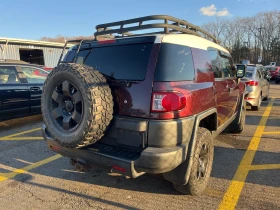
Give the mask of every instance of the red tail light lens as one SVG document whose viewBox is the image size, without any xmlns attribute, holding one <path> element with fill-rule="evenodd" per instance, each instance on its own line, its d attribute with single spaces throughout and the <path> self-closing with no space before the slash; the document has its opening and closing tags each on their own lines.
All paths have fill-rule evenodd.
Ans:
<svg viewBox="0 0 280 210">
<path fill-rule="evenodd" d="M 258 81 L 256 81 L 250 80 L 252 81 L 245 82 L 247 86 L 257 86 L 258 85 Z"/>
<path fill-rule="evenodd" d="M 180 110 L 186 107 L 186 97 L 181 93 L 169 92 L 165 92 L 167 93 L 153 93 L 152 100 L 152 106 L 151 111 L 154 112 L 167 112 Z"/>
</svg>

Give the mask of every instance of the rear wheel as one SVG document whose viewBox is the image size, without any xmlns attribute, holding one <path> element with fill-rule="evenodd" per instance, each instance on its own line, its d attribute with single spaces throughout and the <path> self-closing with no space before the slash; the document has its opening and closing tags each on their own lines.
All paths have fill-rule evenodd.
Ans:
<svg viewBox="0 0 280 210">
<path fill-rule="evenodd" d="M 258 105 L 256 106 L 251 106 L 251 109 L 255 111 L 258 111 L 260 109 L 262 100 L 262 95 L 260 94 L 258 98 Z"/>
<path fill-rule="evenodd" d="M 262 101 L 267 101 L 268 100 L 269 92 L 269 85 L 268 87 L 268 92 L 266 97 L 262 99 L 264 100 Z"/>
<path fill-rule="evenodd" d="M 244 102 L 244 104 L 241 108 L 240 112 L 241 112 L 240 114 L 240 118 L 239 119 L 235 119 L 229 126 L 228 125 L 227 132 L 232 133 L 241 133 L 243 130 L 245 126 L 246 114 L 246 102 Z"/>
<path fill-rule="evenodd" d="M 276 82 L 274 83 L 279 84 L 279 81 L 276 76 L 275 81 Z"/>
<path fill-rule="evenodd" d="M 173 184 L 175 189 L 179 192 L 185 194 L 195 195 L 199 195 L 203 193 L 205 190 L 207 186 L 210 176 L 212 168 L 214 154 L 214 150 L 213 139 L 210 131 L 205 128 L 199 127 L 197 133 L 197 142 L 195 153 L 193 160 L 193 163 L 188 182 L 186 185 Z"/>
</svg>

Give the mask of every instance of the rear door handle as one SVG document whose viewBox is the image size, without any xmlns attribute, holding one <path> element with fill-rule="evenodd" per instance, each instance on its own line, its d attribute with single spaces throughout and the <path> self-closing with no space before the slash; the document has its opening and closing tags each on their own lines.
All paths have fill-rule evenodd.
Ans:
<svg viewBox="0 0 280 210">
<path fill-rule="evenodd" d="M 40 87 L 30 87 L 30 90 L 36 91 L 40 90 Z"/>
</svg>

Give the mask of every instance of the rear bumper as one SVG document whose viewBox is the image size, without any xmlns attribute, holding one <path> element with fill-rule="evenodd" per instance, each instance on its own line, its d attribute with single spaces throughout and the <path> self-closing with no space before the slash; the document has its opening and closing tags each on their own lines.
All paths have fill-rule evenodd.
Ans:
<svg viewBox="0 0 280 210">
<path fill-rule="evenodd" d="M 51 138 L 47 131 L 45 125 L 42 128 L 42 134 L 47 143 L 49 148 L 54 151 L 60 154 L 76 161 L 80 162 L 89 167 L 95 166 L 105 168 L 111 171 L 118 172 L 130 177 L 134 178 L 139 176 L 145 173 L 162 173 L 170 171 L 175 168 L 185 160 L 187 152 L 188 146 L 189 141 L 188 141 L 177 146 L 167 147 L 163 148 L 149 147 L 140 152 L 134 152 L 101 143 L 95 143 L 94 145 L 79 149 L 62 147 L 56 142 Z"/>
<path fill-rule="evenodd" d="M 253 106 L 258 106 L 258 101 L 259 97 L 258 99 L 260 92 L 261 91 L 255 88 L 257 87 L 247 87 L 246 92 L 247 90 L 248 94 L 246 94 L 245 98 L 244 98 L 246 102 L 246 105 Z"/>
<path fill-rule="evenodd" d="M 253 106 L 258 106 L 258 98 L 254 98 L 252 99 L 245 99 L 246 103 L 246 105 Z"/>
</svg>

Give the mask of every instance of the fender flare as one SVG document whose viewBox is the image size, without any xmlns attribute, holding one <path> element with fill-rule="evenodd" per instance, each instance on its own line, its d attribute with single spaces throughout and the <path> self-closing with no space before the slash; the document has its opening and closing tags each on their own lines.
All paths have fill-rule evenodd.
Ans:
<svg viewBox="0 0 280 210">
<path fill-rule="evenodd" d="M 202 120 L 208 116 L 215 113 L 217 114 L 217 110 L 216 108 L 212 108 L 196 116 L 192 134 L 190 142 L 188 148 L 187 156 L 185 161 L 181 163 L 181 164 L 171 171 L 164 173 L 163 174 L 164 178 L 169 181 L 176 184 L 183 185 L 187 184 L 190 174 L 194 157 L 195 151 L 197 131 L 201 120 Z"/>
</svg>

